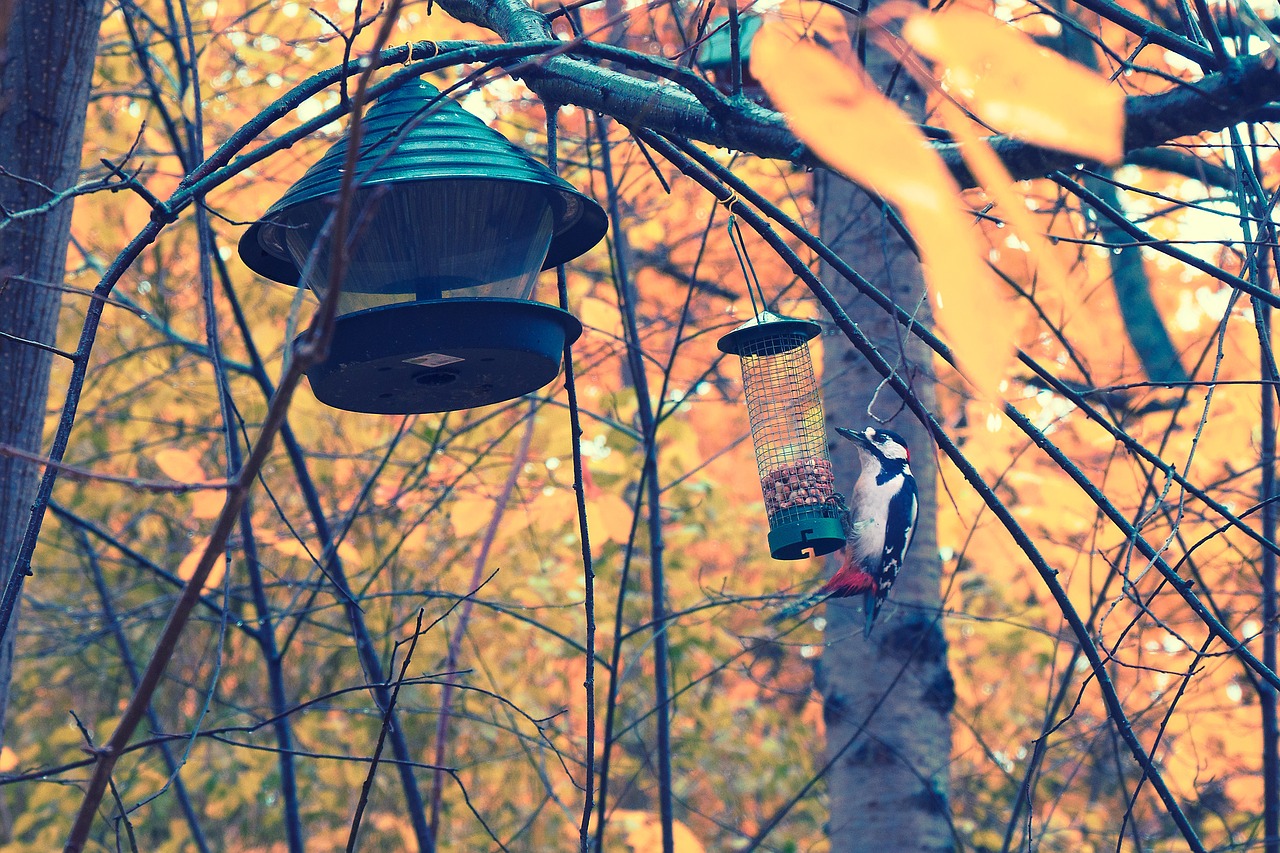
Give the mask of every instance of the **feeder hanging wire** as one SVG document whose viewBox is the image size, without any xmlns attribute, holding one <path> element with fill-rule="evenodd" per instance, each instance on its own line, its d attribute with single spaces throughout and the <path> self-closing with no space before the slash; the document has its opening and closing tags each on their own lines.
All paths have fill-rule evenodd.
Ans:
<svg viewBox="0 0 1280 853">
<path fill-rule="evenodd" d="M 745 243 L 736 216 L 732 210 L 732 199 L 726 203 L 730 212 L 727 225 L 728 234 L 744 276 L 755 319 L 759 322 L 762 313 L 766 311 L 768 303 L 764 295 L 763 290 L 745 247 Z M 757 293 L 760 299 L 757 304 Z"/>
</svg>

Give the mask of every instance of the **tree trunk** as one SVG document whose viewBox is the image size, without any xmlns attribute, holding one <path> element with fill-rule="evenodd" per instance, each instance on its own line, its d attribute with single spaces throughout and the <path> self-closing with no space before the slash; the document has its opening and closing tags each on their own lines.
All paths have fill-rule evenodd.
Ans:
<svg viewBox="0 0 1280 853">
<path fill-rule="evenodd" d="M 102 10 L 101 0 L 81 0 L 49 6 L 19 0 L 8 11 L 0 1 L 0 12 L 8 21 L 0 56 L 0 311 L 0 444 L 40 454 L 52 354 L 26 342 L 54 344 L 60 303 L 59 287 L 64 279 L 72 206 L 69 198 L 42 212 L 18 218 L 9 217 L 51 203 L 56 193 L 74 186 L 79 176 L 86 112 Z M 41 470 L 30 462 L 0 454 L 0 582 L 7 580 L 26 529 Z M 16 622 L 0 643 L 0 743 L 3 739 Z"/>
<path fill-rule="evenodd" d="M 841 339 L 827 338 L 824 353 L 824 393 L 830 425 L 857 428 L 885 423 L 906 439 L 919 489 L 919 524 L 910 555 L 869 639 L 864 639 L 861 597 L 829 600 L 827 607 L 826 647 L 819 672 L 828 740 L 825 756 L 833 762 L 827 777 L 830 807 L 828 830 L 833 853 L 860 851 L 937 851 L 954 850 L 949 813 L 950 712 L 955 699 L 940 611 L 940 566 L 936 533 L 936 464 L 930 435 L 900 404 L 875 370 Z M 819 172 L 814 179 L 822 239 L 853 267 L 903 307 L 927 321 L 928 309 L 919 262 L 890 226 L 880 202 L 833 173 Z M 926 407 L 935 407 L 931 354 L 882 310 L 856 294 L 854 288 L 828 268 L 822 276 L 859 327 L 908 380 Z M 833 455 L 837 482 L 852 485 L 856 476 L 852 443 L 834 436 Z M 896 93 L 911 92 L 905 107 L 924 102 L 917 89 L 903 89 L 906 75 L 899 75 Z M 869 69 L 880 82 L 888 75 L 869 58 Z"/>
</svg>

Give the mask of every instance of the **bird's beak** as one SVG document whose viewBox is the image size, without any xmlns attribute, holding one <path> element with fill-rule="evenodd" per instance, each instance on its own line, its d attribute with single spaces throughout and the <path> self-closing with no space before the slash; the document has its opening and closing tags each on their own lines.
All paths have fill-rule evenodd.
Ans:
<svg viewBox="0 0 1280 853">
<path fill-rule="evenodd" d="M 864 447 L 871 448 L 871 442 L 864 433 L 841 427 L 836 427 L 836 432 L 848 439 Z"/>
</svg>

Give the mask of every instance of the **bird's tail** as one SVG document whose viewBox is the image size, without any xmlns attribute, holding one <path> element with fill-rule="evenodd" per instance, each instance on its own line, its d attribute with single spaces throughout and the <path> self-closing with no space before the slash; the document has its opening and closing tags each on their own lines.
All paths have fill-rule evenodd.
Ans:
<svg viewBox="0 0 1280 853">
<path fill-rule="evenodd" d="M 876 591 L 874 590 L 867 592 L 864 596 L 864 609 L 866 619 L 864 629 L 864 639 L 869 639 L 880 607 L 881 601 Z"/>
<path fill-rule="evenodd" d="M 768 619 L 768 623 L 772 625 L 794 617 L 808 610 L 821 603 L 831 596 L 831 592 L 821 589 L 816 592 L 801 597 L 782 608 Z"/>
</svg>

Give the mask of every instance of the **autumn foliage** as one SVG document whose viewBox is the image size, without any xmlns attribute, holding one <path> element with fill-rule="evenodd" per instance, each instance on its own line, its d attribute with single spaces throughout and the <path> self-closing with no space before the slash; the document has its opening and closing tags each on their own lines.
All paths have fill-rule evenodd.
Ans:
<svg viewBox="0 0 1280 853">
<path fill-rule="evenodd" d="M 611 237 L 567 270 L 567 305 L 586 327 L 572 351 L 577 433 L 564 378 L 526 400 L 441 415 L 384 417 L 335 412 L 300 389 L 129 751 L 117 763 L 87 850 L 284 850 L 291 798 L 309 850 L 419 848 L 369 665 L 378 662 L 439 849 L 566 850 L 600 834 L 604 850 L 662 850 L 657 714 L 668 714 L 674 850 L 824 850 L 823 707 L 811 684 L 825 641 L 822 615 L 771 626 L 780 595 L 816 589 L 820 562 L 772 562 L 737 365 L 714 342 L 752 313 L 729 225 L 735 212 L 617 123 L 569 105 L 555 114 L 559 173 L 608 205 Z M 1092 13 L 1017 2 L 951 5 L 939 13 L 891 2 L 852 30 L 846 16 L 793 0 L 768 9 L 749 67 L 810 154 L 885 200 L 919 247 L 934 313 L 941 497 L 936 515 L 955 702 L 950 815 L 956 850 L 1186 849 L 1186 835 L 1123 740 L 1098 681 L 1105 676 L 1137 738 L 1205 849 L 1248 849 L 1263 837 L 1263 727 L 1275 687 L 1232 644 L 1275 666 L 1273 464 L 1275 369 L 1267 299 L 1241 291 L 1240 281 L 1273 292 L 1273 142 L 1265 123 L 1178 139 L 1164 160 L 1125 157 L 1125 100 L 1198 79 L 1189 62 Z M 182 584 L 193 576 L 279 382 L 290 343 L 315 313 L 312 297 L 253 276 L 233 250 L 240 235 L 341 134 L 341 119 L 215 184 L 140 252 L 108 297 L 55 493 L 24 591 L 8 736 L 0 766 L 0 823 L 6 850 L 47 851 L 64 845 L 92 755 L 116 727 Z M 94 289 L 120 253 L 216 147 L 315 72 L 339 65 L 366 4 L 208 0 L 171 19 L 172 3 L 123 4 L 106 15 L 85 147 L 85 175 L 102 178 L 106 160 L 133 180 L 77 199 L 59 346 L 75 348 Z M 557 33 L 618 43 L 690 64 L 721 7 L 608 3 L 572 10 L 545 3 Z M 546 159 L 548 114 L 520 77 L 479 62 L 445 66 L 428 76 L 509 138 Z M 845 343 L 812 291 L 755 232 L 735 230 L 775 311 L 825 323 L 814 350 Z M 803 169 L 707 147 L 704 153 L 812 230 L 816 210 Z M 1152 383 L 1124 305 L 1136 280 L 1149 292 L 1187 381 Z M 869 83 L 859 60 L 867 47 L 890 52 L 928 92 L 927 133 Z M 390 43 L 496 43 L 494 33 L 417 2 L 401 8 Z M 994 134 L 1073 154 L 1088 170 L 1015 181 L 985 140 Z M 337 83 L 301 99 L 240 155 L 344 104 Z M 1120 190 L 1123 212 L 1144 236 L 1113 241 L 1092 201 L 1100 184 Z M 57 364 L 48 427 L 55 430 L 72 370 Z M 1088 31 L 1089 63 L 1064 43 L 1077 27 Z M 666 695 L 657 699 L 654 645 L 666 654 Z M 1091 665 L 1067 612 L 1078 616 L 1100 665 Z M 352 56 L 368 51 L 376 23 L 353 38 Z M 558 301 L 556 275 L 545 273 L 538 298 Z M 1020 543 L 993 511 L 994 499 L 1028 540 Z M 816 254 L 791 234 L 785 241 L 817 270 Z"/>
</svg>

